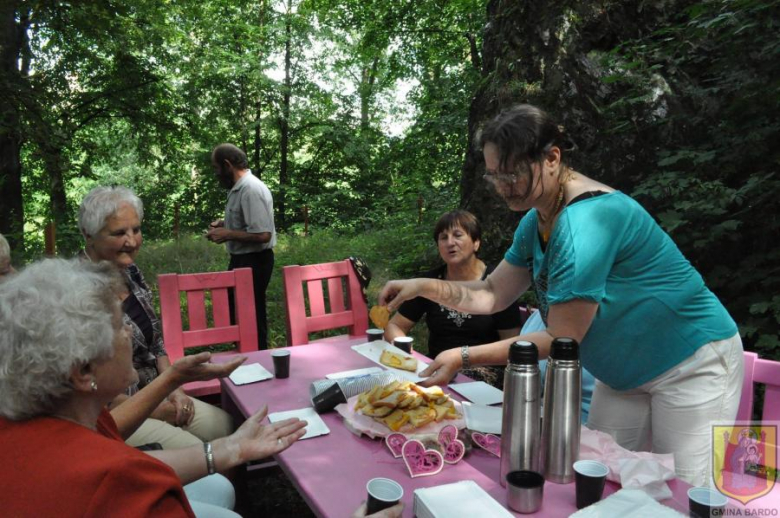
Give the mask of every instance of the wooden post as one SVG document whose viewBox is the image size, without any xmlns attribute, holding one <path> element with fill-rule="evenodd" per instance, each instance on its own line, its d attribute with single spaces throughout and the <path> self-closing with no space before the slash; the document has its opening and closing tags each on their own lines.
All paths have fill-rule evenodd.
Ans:
<svg viewBox="0 0 780 518">
<path fill-rule="evenodd" d="M 419 226 L 422 222 L 424 200 L 421 193 L 418 197 L 417 201 L 418 211 L 418 224 Z"/>
<path fill-rule="evenodd" d="M 56 226 L 54 221 L 47 223 L 47 224 L 44 230 L 45 246 L 45 255 L 53 258 L 56 254 Z"/>
<path fill-rule="evenodd" d="M 304 205 L 303 209 L 304 215 L 304 237 L 307 237 L 308 235 L 309 218 L 308 211 L 308 206 Z"/>
</svg>

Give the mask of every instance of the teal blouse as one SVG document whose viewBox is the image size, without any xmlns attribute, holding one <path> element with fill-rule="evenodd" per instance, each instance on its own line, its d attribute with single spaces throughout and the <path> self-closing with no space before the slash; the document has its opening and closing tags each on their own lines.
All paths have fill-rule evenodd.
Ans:
<svg viewBox="0 0 780 518">
<path fill-rule="evenodd" d="M 557 221 L 546 250 L 542 251 L 537 225 L 537 213 L 535 209 L 528 212 L 519 223 L 512 246 L 505 255 L 505 261 L 530 271 L 539 301 L 541 314 L 546 324 L 549 306 L 576 299 L 592 301 L 599 304 L 596 315 L 581 344 L 581 362 L 596 378 L 618 391 L 635 388 L 653 379 L 693 355 L 696 350 L 708 342 L 730 338 L 737 333 L 737 326 L 719 300 L 705 285 L 701 276 L 684 257 L 672 240 L 636 201 L 619 191 L 578 201 L 564 208 Z"/>
</svg>

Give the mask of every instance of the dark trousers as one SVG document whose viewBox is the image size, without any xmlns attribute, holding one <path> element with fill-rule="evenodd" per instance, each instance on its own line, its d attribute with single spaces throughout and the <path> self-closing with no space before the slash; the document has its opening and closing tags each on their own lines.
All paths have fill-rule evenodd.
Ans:
<svg viewBox="0 0 780 518">
<path fill-rule="evenodd" d="M 266 305 L 266 292 L 272 274 L 274 263 L 274 254 L 272 249 L 267 249 L 260 252 L 231 255 L 228 270 L 247 267 L 252 269 L 258 337 L 258 349 L 264 350 L 268 348 L 268 331 Z M 235 312 L 232 293 L 229 297 L 231 319 L 234 323 Z"/>
</svg>

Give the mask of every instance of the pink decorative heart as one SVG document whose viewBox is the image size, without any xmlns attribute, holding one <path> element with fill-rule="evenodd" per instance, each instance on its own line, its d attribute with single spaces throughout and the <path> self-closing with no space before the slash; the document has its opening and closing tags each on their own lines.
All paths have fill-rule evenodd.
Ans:
<svg viewBox="0 0 780 518">
<path fill-rule="evenodd" d="M 443 447 L 443 461 L 449 464 L 454 464 L 461 460 L 465 453 L 465 446 L 463 442 L 457 439 L 458 435 L 458 429 L 453 425 L 447 425 L 439 432 L 438 439 L 439 444 Z"/>
<path fill-rule="evenodd" d="M 402 448 L 404 444 L 409 440 L 404 434 L 400 433 L 392 433 L 387 435 L 385 439 L 385 443 L 395 458 L 398 458 L 402 456 Z"/>
<path fill-rule="evenodd" d="M 475 444 L 483 449 L 496 456 L 501 458 L 501 438 L 492 434 L 483 434 L 475 431 L 472 435 L 472 439 Z"/>
<path fill-rule="evenodd" d="M 402 449 L 402 456 L 412 478 L 437 474 L 442 470 L 444 463 L 442 454 L 435 450 L 426 450 L 423 444 L 419 440 L 412 439 L 404 443 Z"/>
</svg>

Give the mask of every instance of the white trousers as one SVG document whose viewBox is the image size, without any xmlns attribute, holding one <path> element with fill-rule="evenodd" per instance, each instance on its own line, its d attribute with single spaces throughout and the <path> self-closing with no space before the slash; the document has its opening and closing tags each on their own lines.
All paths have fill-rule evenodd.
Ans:
<svg viewBox="0 0 780 518">
<path fill-rule="evenodd" d="M 235 489 L 229 480 L 220 474 L 214 474 L 200 479 L 184 486 L 184 490 L 194 513 L 197 518 L 241 518 L 238 514 L 232 511 L 235 505 Z"/>
<path fill-rule="evenodd" d="M 738 334 L 729 339 L 711 342 L 698 349 L 694 355 L 651 381 L 631 390 L 617 391 L 600 382 L 596 383 L 587 427 L 610 434 L 621 447 L 634 451 L 651 451 L 655 453 L 673 453 L 678 477 L 695 486 L 705 485 L 712 475 L 710 463 L 712 423 L 716 421 L 734 421 L 739 407 L 744 374 L 742 342 Z"/>
</svg>

